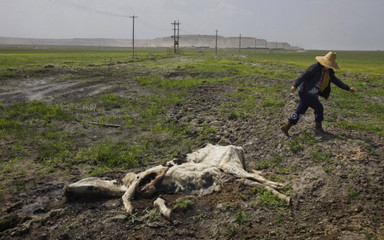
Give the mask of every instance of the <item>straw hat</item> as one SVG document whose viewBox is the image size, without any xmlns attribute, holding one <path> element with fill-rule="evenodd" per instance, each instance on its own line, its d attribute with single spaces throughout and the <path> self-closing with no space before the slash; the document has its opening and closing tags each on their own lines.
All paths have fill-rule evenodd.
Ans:
<svg viewBox="0 0 384 240">
<path fill-rule="evenodd" d="M 328 68 L 339 69 L 341 69 L 336 61 L 336 53 L 335 53 L 331 51 L 324 56 L 316 56 L 315 59 L 322 65 Z"/>
</svg>

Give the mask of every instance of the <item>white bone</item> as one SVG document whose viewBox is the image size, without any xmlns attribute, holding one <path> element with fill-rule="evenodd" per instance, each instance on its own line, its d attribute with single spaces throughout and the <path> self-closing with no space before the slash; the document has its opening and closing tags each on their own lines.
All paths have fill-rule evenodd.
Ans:
<svg viewBox="0 0 384 240">
<path fill-rule="evenodd" d="M 246 179 L 242 181 L 242 183 L 248 186 L 259 187 L 263 187 L 268 190 L 273 194 L 277 196 L 279 199 L 283 200 L 289 204 L 291 203 L 291 198 L 283 194 L 282 194 L 273 188 L 267 185 L 261 184 L 262 183 L 252 181 L 248 179 Z"/>
<path fill-rule="evenodd" d="M 167 218 L 169 221 L 171 218 L 171 216 L 172 210 L 165 205 L 165 200 L 159 197 L 160 198 L 157 198 L 154 202 L 154 206 L 158 208 L 161 214 Z"/>
<path fill-rule="evenodd" d="M 116 185 L 117 180 L 104 180 L 94 177 L 89 177 L 91 178 L 86 178 L 74 183 L 69 185 L 65 187 L 64 191 L 68 197 L 75 196 L 96 197 L 120 197 L 123 193 L 127 191 L 127 187 L 123 185 L 122 186 Z"/>
<path fill-rule="evenodd" d="M 123 202 L 125 210 L 128 214 L 132 214 L 134 210 L 131 201 L 134 197 L 136 192 L 137 193 L 147 197 L 151 196 L 156 190 L 156 186 L 155 188 L 156 183 L 162 179 L 167 169 L 166 167 L 161 166 L 157 166 L 135 175 L 129 174 L 123 179 L 126 181 L 132 181 L 128 188 L 122 197 Z M 140 185 L 145 180 L 151 180 L 146 184 L 144 184 L 141 188 Z M 150 175 L 156 176 L 152 179 L 148 179 L 147 177 L 152 176 Z"/>
</svg>

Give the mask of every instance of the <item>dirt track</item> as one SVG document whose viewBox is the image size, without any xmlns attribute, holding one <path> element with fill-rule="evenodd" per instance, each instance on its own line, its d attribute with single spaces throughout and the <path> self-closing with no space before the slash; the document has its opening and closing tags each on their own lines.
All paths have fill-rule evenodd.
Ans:
<svg viewBox="0 0 384 240">
<path fill-rule="evenodd" d="M 174 211 L 173 221 L 166 221 L 153 211 L 152 203 L 154 199 L 139 199 L 133 202 L 138 210 L 133 216 L 125 215 L 121 199 L 104 199 L 97 201 L 66 201 L 62 189 L 67 184 L 84 177 L 84 173 L 76 168 L 66 176 L 47 175 L 43 179 L 31 177 L 32 187 L 24 191 L 17 192 L 1 206 L 0 238 L 5 239 L 224 239 L 228 238 L 241 239 L 384 239 L 384 177 L 383 172 L 384 138 L 373 134 L 335 129 L 325 125 L 330 134 L 318 135 L 312 129 L 312 117 L 305 117 L 301 123 L 292 130 L 292 138 L 288 139 L 280 132 L 279 126 L 295 107 L 297 98 L 286 91 L 284 98 L 285 106 L 276 113 L 276 109 L 265 108 L 263 113 L 253 118 L 229 117 L 223 113 L 223 102 L 234 102 L 228 94 L 241 90 L 241 81 L 250 81 L 262 83 L 263 79 L 244 79 L 232 84 L 216 84 L 202 83 L 199 87 L 190 89 L 185 100 L 169 108 L 165 117 L 176 120 L 181 124 L 190 124 L 198 129 L 205 124 L 213 127 L 217 130 L 208 136 L 205 142 L 223 145 L 232 144 L 245 148 L 248 167 L 253 168 L 261 161 L 271 161 L 278 154 L 282 159 L 278 168 L 262 168 L 265 176 L 291 185 L 292 203 L 289 208 L 284 209 L 258 204 L 259 197 L 255 190 L 235 182 L 226 185 L 222 191 L 205 197 L 163 194 L 168 205 L 173 206 L 177 198 L 192 198 L 194 205 L 185 211 Z M 129 97 L 148 96 L 155 94 L 152 87 L 145 87 L 127 77 L 110 77 L 68 78 L 66 73 L 53 71 L 38 76 L 2 81 L 0 102 L 5 106 L 25 101 L 38 100 L 53 104 L 62 104 L 65 109 L 70 104 L 89 97 L 112 92 L 119 96 Z M 84 126 L 78 120 L 61 127 L 74 131 L 81 129 L 85 134 L 76 135 L 74 142 L 78 146 L 86 146 L 105 136 L 124 138 L 140 133 L 139 129 L 128 129 Z M 320 152 L 331 152 L 332 156 L 329 161 L 313 161 L 310 147 Z M 122 111 L 118 107 L 102 109 L 91 114 L 95 117 L 101 114 L 113 115 Z M 307 147 L 292 152 L 289 144 L 293 139 Z M 114 171 L 103 176 L 118 179 L 124 175 L 125 171 Z M 325 109 L 331 107 L 332 102 L 324 102 Z M 315 144 L 309 145 L 308 140 L 316 140 Z M 244 213 L 243 221 L 239 220 L 239 214 Z M 6 142 L 0 142 L 1 146 L 5 146 Z M 283 82 L 288 88 L 290 84 Z M 224 109 L 227 113 L 232 109 Z"/>
</svg>

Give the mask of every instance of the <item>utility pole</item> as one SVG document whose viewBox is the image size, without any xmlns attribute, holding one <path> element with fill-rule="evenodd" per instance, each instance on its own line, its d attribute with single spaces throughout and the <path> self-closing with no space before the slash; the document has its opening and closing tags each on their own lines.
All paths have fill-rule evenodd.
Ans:
<svg viewBox="0 0 384 240">
<path fill-rule="evenodd" d="M 130 19 L 131 17 L 133 21 L 132 34 L 132 58 L 134 58 L 134 28 L 135 18 L 139 18 L 136 16 L 129 16 Z"/>
<path fill-rule="evenodd" d="M 240 33 L 239 40 L 239 52 L 240 54 L 241 46 L 241 35 Z"/>
<path fill-rule="evenodd" d="M 218 48 L 217 50 L 218 44 L 217 45 L 218 35 L 218 31 L 216 28 L 216 41 L 215 48 L 216 54 L 217 56 Z"/>
<path fill-rule="evenodd" d="M 176 21 L 175 19 L 174 23 L 170 23 L 173 25 L 174 37 L 173 35 L 174 41 L 174 52 L 175 54 L 179 54 L 179 25 L 180 25 L 179 21 Z"/>
</svg>

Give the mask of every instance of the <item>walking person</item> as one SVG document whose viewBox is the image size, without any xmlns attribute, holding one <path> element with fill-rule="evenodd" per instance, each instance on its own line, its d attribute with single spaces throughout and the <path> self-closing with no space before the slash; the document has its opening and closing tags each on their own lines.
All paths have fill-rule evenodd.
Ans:
<svg viewBox="0 0 384 240">
<path fill-rule="evenodd" d="M 353 93 L 357 90 L 354 88 L 350 87 L 335 76 L 334 69 L 340 69 L 340 68 L 336 61 L 336 55 L 334 52 L 330 52 L 323 56 L 316 56 L 317 63 L 312 65 L 303 73 L 298 77 L 291 88 L 291 92 L 293 93 L 298 89 L 299 98 L 300 98 L 299 104 L 295 112 L 290 116 L 288 120 L 281 128 L 284 134 L 289 138 L 289 131 L 292 126 L 296 125 L 301 116 L 303 116 L 309 107 L 314 108 L 315 122 L 315 129 L 321 133 L 325 133 L 325 132 L 322 126 L 322 121 L 324 120 L 323 111 L 323 106 L 319 100 L 319 96 L 321 96 L 328 100 L 331 90 L 330 83 L 333 83 L 340 88 L 349 91 Z"/>
</svg>

